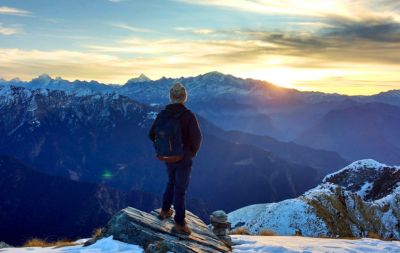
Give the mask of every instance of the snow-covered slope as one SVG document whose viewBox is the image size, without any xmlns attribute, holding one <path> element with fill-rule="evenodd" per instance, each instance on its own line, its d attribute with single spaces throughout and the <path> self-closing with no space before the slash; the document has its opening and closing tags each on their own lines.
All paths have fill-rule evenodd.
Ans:
<svg viewBox="0 0 400 253">
<path fill-rule="evenodd" d="M 271 230 L 280 235 L 294 235 L 300 231 L 306 236 L 311 236 L 317 233 L 325 236 L 327 230 L 326 226 L 322 220 L 314 213 L 311 206 L 301 199 L 289 199 L 278 203 L 262 204 L 258 204 L 239 209 L 229 214 L 229 219 L 234 227 L 240 227 L 244 226 L 254 233 L 257 233 L 265 229 Z"/>
<path fill-rule="evenodd" d="M 87 239 L 76 241 L 78 245 L 74 246 L 64 247 L 45 247 L 47 248 L 39 247 L 32 247 L 10 248 L 0 249 L 0 252 L 9 253 L 26 253 L 30 252 L 35 253 L 48 253 L 46 252 L 59 253 L 63 252 L 66 253 L 143 253 L 143 248 L 137 245 L 132 245 L 115 240 L 111 237 L 110 237 L 99 240 L 97 243 L 86 247 L 81 246 Z"/>
<path fill-rule="evenodd" d="M 239 209 L 229 214 L 229 219 L 234 227 L 246 227 L 254 234 L 266 229 L 271 230 L 280 235 L 288 235 L 301 234 L 307 236 L 352 236 L 361 237 L 366 236 L 370 233 L 374 233 L 386 238 L 400 238 L 400 168 L 395 166 L 388 166 L 372 160 L 362 160 L 353 163 L 337 172 L 326 176 L 323 183 L 305 193 L 298 198 L 275 203 L 253 205 Z"/>
<path fill-rule="evenodd" d="M 284 253 L 311 252 L 316 253 L 329 252 L 342 253 L 346 252 L 359 253 L 371 252 L 372 253 L 396 253 L 400 251 L 400 242 L 396 241 L 384 241 L 373 239 L 347 240 L 341 239 L 328 239 L 300 237 L 268 236 L 233 236 L 234 247 L 233 248 L 233 253 L 248 253 L 257 252 Z M 92 245 L 87 247 L 77 246 L 58 248 L 42 248 L 38 247 L 18 248 L 6 248 L 1 252 L 8 253 L 48 253 L 95 253 L 143 253 L 143 249 L 136 245 L 131 245 L 114 240 L 111 237 L 103 239 Z"/>
</svg>

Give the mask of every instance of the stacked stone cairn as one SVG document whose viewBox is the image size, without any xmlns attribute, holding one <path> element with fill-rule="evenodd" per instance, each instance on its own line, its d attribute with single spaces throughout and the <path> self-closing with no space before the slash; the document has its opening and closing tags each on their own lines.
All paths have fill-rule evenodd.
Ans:
<svg viewBox="0 0 400 253">
<path fill-rule="evenodd" d="M 229 247 L 233 246 L 232 245 L 232 241 L 230 235 L 229 237 L 230 228 L 231 230 L 231 225 L 228 221 L 228 217 L 226 213 L 221 210 L 220 210 L 213 212 L 210 216 L 210 220 L 212 232 L 223 242 Z"/>
</svg>

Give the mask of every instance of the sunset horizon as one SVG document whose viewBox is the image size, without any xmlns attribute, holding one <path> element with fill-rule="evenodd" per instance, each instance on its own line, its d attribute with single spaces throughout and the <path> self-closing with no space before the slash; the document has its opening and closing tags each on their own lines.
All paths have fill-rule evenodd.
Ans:
<svg viewBox="0 0 400 253">
<path fill-rule="evenodd" d="M 220 71 L 215 70 L 212 71 L 190 75 L 182 76 L 163 76 L 154 78 L 150 76 L 145 73 L 141 73 L 137 75 L 133 75 L 129 78 L 120 82 L 110 82 L 98 80 L 93 79 L 65 78 L 61 76 L 52 75 L 47 73 L 42 73 L 38 75 L 27 78 L 14 77 L 6 79 L 0 76 L 0 81 L 3 80 L 7 82 L 14 80 L 19 80 L 25 82 L 29 82 L 35 79 L 45 75 L 49 76 L 51 79 L 55 80 L 59 78 L 66 81 L 71 82 L 77 81 L 88 82 L 94 81 L 102 84 L 109 85 L 113 85 L 122 86 L 128 83 L 128 81 L 132 79 L 139 78 L 143 75 L 151 80 L 149 82 L 157 81 L 164 78 L 169 79 L 182 79 L 201 76 L 212 73 L 219 73 L 223 75 L 228 75 L 232 76 L 236 78 L 245 79 L 250 79 L 266 83 L 270 85 L 273 85 L 279 88 L 293 89 L 302 92 L 321 92 L 327 94 L 335 94 L 347 96 L 369 96 L 392 91 L 399 91 L 400 93 L 400 88 L 398 89 L 379 90 L 375 92 L 370 91 L 366 93 L 361 94 L 355 93 L 342 93 L 335 91 L 330 91 L 329 89 L 325 91 L 321 90 L 303 89 L 299 86 L 293 87 L 288 87 L 274 83 L 265 80 L 249 77 L 242 77 L 238 76 L 228 73 L 224 73 Z"/>
<path fill-rule="evenodd" d="M 94 80 L 104 83 L 122 83 L 130 78 L 144 73 L 151 78 L 193 76 L 213 71 L 218 71 L 240 77 L 266 81 L 279 86 L 304 91 L 315 91 L 353 95 L 369 95 L 400 88 L 400 18 L 398 2 L 388 0 L 370 1 L 366 0 L 350 1 L 344 0 L 328 1 L 304 1 L 287 0 L 276 3 L 270 1 L 234 0 L 215 1 L 177 0 L 143 2 L 134 0 L 60 1 L 55 4 L 48 0 L 42 0 L 39 5 L 33 2 L 4 0 L 0 5 L 0 77 L 7 79 L 18 78 L 29 80 L 43 73 L 69 80 Z"/>
</svg>

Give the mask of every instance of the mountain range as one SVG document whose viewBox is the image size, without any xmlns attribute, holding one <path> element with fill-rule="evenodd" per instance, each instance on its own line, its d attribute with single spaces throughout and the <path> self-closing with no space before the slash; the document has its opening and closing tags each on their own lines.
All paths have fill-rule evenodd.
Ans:
<svg viewBox="0 0 400 253">
<path fill-rule="evenodd" d="M 68 178 L 75 181 L 101 183 L 126 191 L 136 190 L 143 191 L 158 195 L 162 193 L 166 178 L 163 165 L 154 158 L 154 150 L 146 135 L 156 113 L 155 108 L 137 102 L 127 97 L 114 93 L 71 94 L 67 92 L 58 90 L 28 89 L 20 87 L 2 87 L 0 91 L 0 133 L 3 137 L 0 141 L 0 153 L 17 158 L 37 170 L 50 175 Z M 252 203 L 274 201 L 297 196 L 320 181 L 325 171 L 335 171 L 335 166 L 346 163 L 337 154 L 268 139 L 256 144 L 257 136 L 248 135 L 236 136 L 217 127 L 200 117 L 200 123 L 203 129 L 204 139 L 202 147 L 195 161 L 190 191 L 191 196 L 204 201 L 211 210 L 222 208 L 230 210 Z M 301 164 L 307 157 L 311 157 L 310 161 Z M 326 158 L 325 162 L 320 161 L 319 155 Z M 226 198 L 232 193 L 236 198 Z"/>
<path fill-rule="evenodd" d="M 71 82 L 59 78 L 53 79 L 47 75 L 43 75 L 28 82 L 24 82 L 18 79 L 7 81 L 0 79 L 0 86 L 20 86 L 32 89 L 62 90 L 73 94 L 84 94 L 92 92 L 114 93 L 126 96 L 140 103 L 156 106 L 168 103 L 168 92 L 170 85 L 176 82 L 181 82 L 186 85 L 189 92 L 188 106 L 200 116 L 224 130 L 233 130 L 271 137 L 280 141 L 293 142 L 307 146 L 336 152 L 346 160 L 354 160 L 369 158 L 392 164 L 400 164 L 399 147 L 399 137 L 392 134 L 392 130 L 387 129 L 390 133 L 375 130 L 382 127 L 395 129 L 399 128 L 397 108 L 400 104 L 400 90 L 394 90 L 370 96 L 350 96 L 317 92 L 305 92 L 279 87 L 267 82 L 251 79 L 244 79 L 216 72 L 210 72 L 196 77 L 164 78 L 152 81 L 144 75 L 130 79 L 125 85 L 107 85 L 96 82 L 76 81 Z M 331 144 L 332 140 L 336 140 L 338 136 L 355 136 L 351 138 L 341 138 L 341 144 Z M 363 134 L 374 140 L 365 145 Z M 331 123 L 335 125 L 335 131 L 328 130 Z M 362 114 L 368 110 L 368 114 Z"/>
<path fill-rule="evenodd" d="M 315 125 L 298 137 L 295 141 L 301 144 L 316 148 L 336 151 L 348 160 L 354 160 L 371 157 L 378 157 L 386 162 L 398 164 L 400 156 L 400 107 L 382 103 L 367 103 L 357 105 L 343 109 L 332 110 L 319 120 Z"/>
</svg>

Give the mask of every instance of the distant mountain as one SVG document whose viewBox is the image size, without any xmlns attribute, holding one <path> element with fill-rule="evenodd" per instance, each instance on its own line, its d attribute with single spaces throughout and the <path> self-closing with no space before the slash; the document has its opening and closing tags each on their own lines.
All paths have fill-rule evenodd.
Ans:
<svg viewBox="0 0 400 253">
<path fill-rule="evenodd" d="M 343 109 L 333 110 L 328 113 L 320 120 L 296 139 L 297 143 L 315 148 L 336 151 L 343 157 L 349 160 L 355 160 L 369 157 L 380 160 L 387 163 L 400 164 L 400 107 L 379 103 L 367 103 Z"/>
<path fill-rule="evenodd" d="M 189 195 L 205 200 L 212 210 L 222 209 L 227 211 L 231 211 L 248 203 L 263 203 L 266 199 L 274 201 L 285 199 L 285 196 L 297 196 L 320 182 L 320 173 L 317 169 L 304 165 L 293 164 L 279 158 L 271 153 L 252 145 L 236 144 L 211 135 L 205 135 L 203 145 L 196 160 L 192 173 L 192 178 Z"/>
<path fill-rule="evenodd" d="M 176 82 L 181 82 L 187 87 L 189 94 L 188 105 L 196 111 L 200 115 L 211 121 L 215 124 L 225 129 L 232 129 L 267 134 L 274 136 L 280 136 L 281 134 L 278 129 L 273 123 L 267 113 L 260 110 L 254 105 L 255 99 L 262 101 L 260 92 L 264 89 L 262 85 L 273 87 L 277 90 L 281 89 L 264 82 L 263 84 L 248 80 L 242 79 L 216 72 L 212 72 L 194 77 L 173 79 L 171 78 L 163 78 L 156 81 L 138 83 L 128 81 L 118 92 L 143 103 L 151 103 L 164 104 L 169 102 L 168 93 L 170 86 Z"/>
<path fill-rule="evenodd" d="M 346 165 L 347 161 L 345 160 L 335 152 L 334 152 L 311 148 L 297 144 L 293 142 L 282 142 L 270 137 L 250 134 L 237 131 L 224 131 L 219 134 L 223 139 L 244 144 L 250 144 L 262 148 L 275 154 L 282 159 L 297 164 L 307 165 L 318 169 L 323 175 L 336 170 Z"/>
<path fill-rule="evenodd" d="M 234 227 L 245 227 L 254 233 L 264 230 L 271 230 L 280 235 L 291 235 L 298 234 L 306 236 L 353 237 L 364 237 L 371 233 L 376 234 L 383 238 L 400 239 L 400 167 L 384 165 L 372 160 L 362 160 L 353 163 L 339 171 L 326 177 L 323 183 L 307 192 L 299 198 L 286 200 L 278 203 L 261 204 L 244 207 L 229 214 L 229 219 Z"/>
<path fill-rule="evenodd" d="M 124 96 L 112 93 L 73 94 L 68 92 L 47 90 L 34 90 L 17 87 L 3 87 L 0 91 L 0 133 L 3 137 L 0 141 L 0 153 L 16 157 L 36 169 L 48 174 L 66 177 L 77 181 L 100 182 L 126 191 L 137 190 L 160 194 L 163 190 L 166 178 L 164 165 L 154 158 L 154 150 L 146 135 L 156 113 L 155 108 L 138 103 Z M 217 134 L 204 127 L 204 143 L 194 163 L 193 174 L 189 195 L 206 202 L 210 210 L 222 208 L 230 211 L 243 205 L 283 199 L 297 196 L 321 181 L 321 174 L 318 169 L 305 165 L 292 164 L 263 149 L 252 145 L 238 144 L 219 138 Z M 205 120 L 201 120 L 202 127 L 208 124 Z M 259 191 L 260 187 L 267 191 Z"/>
<path fill-rule="evenodd" d="M 377 102 L 390 104 L 398 106 L 400 106 L 400 90 L 391 90 L 389 91 L 380 93 L 375 95 L 363 97 L 360 97 L 361 100 L 365 100 L 369 102 Z"/>
<path fill-rule="evenodd" d="M 0 228 L 0 239 L 14 245 L 19 245 L 32 237 L 46 238 L 50 240 L 65 238 L 73 239 L 91 236 L 95 229 L 103 226 L 115 212 L 129 205 L 140 209 L 149 211 L 160 206 L 160 199 L 150 194 L 137 191 L 123 192 L 103 185 L 71 181 L 64 178 L 45 175 L 30 168 L 12 157 L 0 156 Z"/>
<path fill-rule="evenodd" d="M 141 75 L 135 78 L 130 78 L 132 79 L 128 80 L 127 84 L 140 83 L 144 82 L 148 82 L 153 81 L 145 75 L 143 74 L 141 74 Z"/>
<path fill-rule="evenodd" d="M 17 79 L 9 81 L 0 80 L 0 85 L 10 85 L 34 88 L 44 88 L 53 90 L 76 91 L 83 93 L 92 91 L 109 93 L 113 92 L 127 96 L 141 103 L 150 104 L 164 104 L 168 102 L 168 92 L 171 85 L 176 82 L 181 82 L 187 86 L 189 93 L 188 104 L 200 115 L 217 125 L 227 130 L 237 130 L 262 135 L 266 135 L 283 140 L 290 141 L 312 126 L 327 113 L 332 110 L 352 106 L 358 103 L 381 102 L 396 105 L 400 104 L 399 90 L 395 90 L 371 96 L 348 96 L 337 94 L 328 94 L 320 92 L 301 92 L 297 90 L 279 87 L 267 82 L 251 79 L 244 79 L 214 71 L 193 77 L 169 78 L 163 78 L 153 81 L 144 75 L 131 79 L 124 85 L 106 85 L 93 81 L 89 82 L 79 81 L 69 82 L 60 78 L 52 79 L 47 75 L 43 75 L 29 82 L 23 82 Z"/>
<path fill-rule="evenodd" d="M 226 131 L 205 120 L 200 117 L 201 126 L 203 131 L 209 134 L 233 143 L 240 144 L 246 144 L 258 147 L 272 153 L 279 158 L 294 164 L 306 165 L 317 169 L 320 174 L 322 179 L 325 175 L 345 166 L 348 162 L 335 152 L 311 148 L 306 146 L 300 145 L 293 142 L 286 142 L 280 141 L 268 136 L 257 135 L 239 131 Z"/>
<path fill-rule="evenodd" d="M 286 139 L 288 133 L 280 131 L 287 128 L 279 126 L 268 114 L 289 111 L 293 108 L 300 108 L 307 105 L 324 101 L 339 101 L 343 99 L 341 95 L 310 92 L 300 92 L 296 90 L 279 87 L 264 81 L 238 78 L 231 75 L 227 75 L 217 72 L 211 72 L 196 77 L 178 78 L 164 78 L 154 81 L 149 80 L 144 75 L 131 79 L 124 86 L 106 85 L 95 82 L 82 82 L 78 81 L 70 82 L 58 78 L 53 80 L 47 75 L 43 75 L 29 82 L 23 82 L 19 80 L 5 81 L 0 81 L 0 85 L 10 85 L 34 88 L 44 88 L 54 90 L 61 90 L 71 92 L 88 93 L 92 91 L 109 93 L 113 92 L 127 96 L 141 103 L 150 104 L 164 104 L 169 102 L 168 93 L 170 86 L 176 82 L 182 82 L 188 88 L 189 94 L 188 105 L 200 115 L 211 121 L 224 129 L 245 131 Z"/>
<path fill-rule="evenodd" d="M 96 81 L 82 81 L 76 80 L 71 82 L 58 77 L 54 79 L 47 74 L 43 74 L 27 82 L 22 81 L 19 79 L 15 79 L 8 81 L 0 80 L 0 86 L 11 86 L 28 88 L 33 89 L 40 89 L 59 90 L 67 92 L 78 93 L 85 94 L 95 92 L 113 92 L 116 86 L 103 84 Z"/>
</svg>

